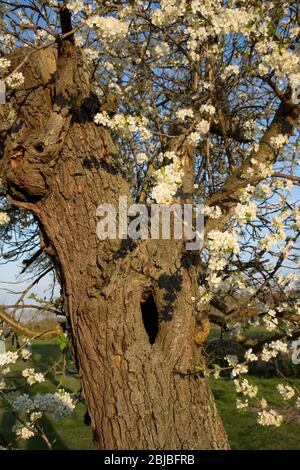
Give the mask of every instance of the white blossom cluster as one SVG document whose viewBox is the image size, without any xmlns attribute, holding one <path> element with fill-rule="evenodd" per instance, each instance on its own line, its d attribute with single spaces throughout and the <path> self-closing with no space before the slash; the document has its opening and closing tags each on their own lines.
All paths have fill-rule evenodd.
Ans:
<svg viewBox="0 0 300 470">
<path fill-rule="evenodd" d="M 154 172 L 153 176 L 155 180 L 155 184 L 152 190 L 151 194 L 151 198 L 159 204 L 171 204 L 174 196 L 182 183 L 183 173 L 183 169 L 181 159 L 173 152 L 166 152 L 163 156 L 173 161 L 169 164 L 164 166 Z"/>
<path fill-rule="evenodd" d="M 247 204 L 243 204 L 239 203 L 236 206 L 234 210 L 234 216 L 237 222 L 241 225 L 243 225 L 249 222 L 255 218 L 257 214 L 257 204 L 253 201 Z"/>
<path fill-rule="evenodd" d="M 11 67 L 11 62 L 10 60 L 5 58 L 6 57 L 1 58 L 0 56 L 0 77 L 1 81 L 5 83 L 8 88 L 13 89 L 18 88 L 24 84 L 24 77 L 22 73 L 17 71 L 13 71 L 10 75 L 9 73 L 5 78 L 5 76 L 8 72 L 10 65 Z"/>
<path fill-rule="evenodd" d="M 5 58 L 0 58 L 0 75 L 2 75 L 7 71 L 11 64 L 11 61 Z"/>
<path fill-rule="evenodd" d="M 287 48 L 280 45 L 275 41 L 269 41 L 267 42 L 258 42 L 255 47 L 260 57 L 260 62 L 258 68 L 258 72 L 262 75 L 267 74 L 270 70 L 274 71 L 278 80 L 282 80 L 287 79 L 292 89 L 292 100 L 295 104 L 299 104 L 299 93 L 300 71 L 300 59 L 299 50 L 292 51 Z"/>
<path fill-rule="evenodd" d="M 205 43 L 209 38 L 219 34 L 230 34 L 232 33 L 249 34 L 254 27 L 254 23 L 258 16 L 248 8 L 247 11 L 244 7 L 240 8 L 231 8 L 224 7 L 220 1 L 204 0 L 206 1 L 192 0 L 191 5 L 192 16 L 190 14 L 190 21 L 188 26 L 184 32 L 188 37 L 187 44 L 191 55 L 193 59 L 197 59 L 197 46 L 202 43 Z M 164 14 L 164 9 L 154 12 L 155 19 L 160 25 L 172 22 L 176 19 L 176 15 L 168 14 Z M 185 14 L 181 5 L 181 10 L 177 10 L 177 16 Z M 214 53 L 217 48 L 211 47 Z M 235 74 L 236 69 L 232 70 Z"/>
<path fill-rule="evenodd" d="M 2 225 L 7 224 L 10 220 L 10 215 L 5 212 L 1 212 L 0 210 L 0 225 Z"/>
<path fill-rule="evenodd" d="M 276 311 L 275 311 L 272 309 L 271 308 L 265 316 L 264 314 L 263 321 L 263 322 L 266 327 L 267 331 L 271 331 L 275 330 L 278 326 L 278 319 L 276 316 Z"/>
<path fill-rule="evenodd" d="M 112 16 L 106 17 L 101 17 L 97 15 L 90 17 L 86 20 L 86 24 L 92 29 L 96 28 L 96 30 L 101 40 L 105 41 L 106 43 L 110 45 L 116 41 L 122 40 L 127 36 L 128 32 L 128 24 Z"/>
<path fill-rule="evenodd" d="M 272 226 L 275 230 L 276 231 L 270 233 L 265 236 L 263 240 L 261 240 L 260 245 L 261 243 L 261 248 L 268 250 L 275 244 L 286 240 L 287 239 L 287 235 L 285 229 L 285 223 L 289 215 L 290 214 L 286 211 L 282 211 L 282 213 L 278 215 L 275 215 L 272 220 Z"/>
<path fill-rule="evenodd" d="M 10 351 L 3 353 L 0 354 L 0 367 L 7 366 L 11 364 L 15 364 L 17 360 L 18 356 L 18 353 Z"/>
<path fill-rule="evenodd" d="M 30 428 L 30 423 L 26 423 L 26 425 L 25 426 L 19 423 L 12 427 L 12 431 L 16 434 L 16 437 L 25 440 L 27 440 L 34 436 L 35 434 L 34 430 Z"/>
<path fill-rule="evenodd" d="M 76 14 L 83 10 L 84 8 L 84 2 L 80 0 L 69 0 L 67 4 L 69 10 Z"/>
<path fill-rule="evenodd" d="M 247 171 L 247 176 L 252 177 L 256 174 L 260 174 L 261 179 L 269 177 L 274 173 L 274 169 L 271 164 L 257 161 L 254 157 L 253 159 L 252 157 L 251 162 L 253 166 L 248 168 Z M 276 145 L 276 141 L 273 145 L 273 147 L 277 149 Z"/>
<path fill-rule="evenodd" d="M 148 121 L 146 117 L 138 117 L 125 115 L 121 113 L 115 114 L 111 119 L 106 111 L 103 111 L 95 115 L 94 122 L 99 125 L 102 125 L 116 131 L 126 135 L 130 136 L 134 133 L 138 132 L 142 138 L 146 140 L 151 137 L 151 133 L 147 127 Z"/>
<path fill-rule="evenodd" d="M 200 307 L 209 303 L 213 296 L 213 292 L 218 289 L 222 282 L 222 276 L 220 273 L 228 263 L 228 255 L 239 252 L 239 246 L 236 232 L 223 232 L 215 230 L 208 232 L 206 245 L 209 251 L 208 272 L 206 279 L 206 285 L 200 285 L 198 288 L 198 306 Z M 217 207 L 204 207 L 204 214 L 213 219 L 218 219 L 221 215 L 221 210 Z"/>
<path fill-rule="evenodd" d="M 288 351 L 287 343 L 283 341 L 279 340 L 274 340 L 264 346 L 262 351 L 261 358 L 263 361 L 267 362 L 272 358 L 273 358 L 277 357 L 279 353 L 287 353 Z"/>
<path fill-rule="evenodd" d="M 245 379 L 234 379 L 234 383 L 236 391 L 236 392 L 241 394 L 250 398 L 255 398 L 258 392 L 258 387 L 255 385 L 251 385 L 248 380 L 244 378 Z"/>
<path fill-rule="evenodd" d="M 231 8 L 221 7 L 211 19 L 212 27 L 214 34 L 229 34 L 235 32 L 242 32 L 247 33 L 249 24 L 254 21 L 254 15 L 249 12 L 247 12 L 245 8 L 237 8 L 233 9 Z"/>
<path fill-rule="evenodd" d="M 181 108 L 176 112 L 176 116 L 179 120 L 183 122 L 187 118 L 193 118 L 194 114 L 194 111 L 192 109 L 188 108 Z"/>
<path fill-rule="evenodd" d="M 200 285 L 198 287 L 198 301 L 197 306 L 201 307 L 203 305 L 207 305 L 212 299 L 213 295 L 212 291 L 208 287 Z"/>
<path fill-rule="evenodd" d="M 248 408 L 249 404 L 248 399 L 242 400 L 238 398 L 237 400 L 236 398 L 236 406 L 237 410 L 242 411 Z"/>
<path fill-rule="evenodd" d="M 282 148 L 288 141 L 289 140 L 287 136 L 282 134 L 278 134 L 277 136 L 271 137 L 270 142 L 273 147 L 278 150 Z"/>
<path fill-rule="evenodd" d="M 248 371 L 248 369 L 247 365 L 242 363 L 238 363 L 238 357 L 235 355 L 228 355 L 224 358 L 226 359 L 229 365 L 232 369 L 231 371 L 231 375 L 233 378 L 238 376 L 242 374 L 246 374 Z"/>
<path fill-rule="evenodd" d="M 161 58 L 170 54 L 170 47 L 167 42 L 161 42 L 155 46 L 154 52 L 157 58 Z"/>
<path fill-rule="evenodd" d="M 230 65 L 226 67 L 225 67 L 222 73 L 221 77 L 223 80 L 227 80 L 227 78 L 233 75 L 238 75 L 240 71 L 239 66 L 237 65 Z"/>
<path fill-rule="evenodd" d="M 229 232 L 227 231 L 223 232 L 215 230 L 209 232 L 207 237 L 208 239 L 208 247 L 211 253 L 215 256 L 221 255 L 222 256 L 233 253 L 239 253 L 240 249 L 237 238 L 236 232 Z"/>
<path fill-rule="evenodd" d="M 32 412 L 29 417 L 29 421 L 24 423 L 22 422 L 16 424 L 12 427 L 12 431 L 15 433 L 16 437 L 20 439 L 27 440 L 35 436 L 37 430 L 36 425 L 38 420 L 42 418 L 43 414 L 44 413 L 38 412 Z"/>
<path fill-rule="evenodd" d="M 136 157 L 137 163 L 142 164 L 147 162 L 148 160 L 148 155 L 144 152 L 140 152 L 136 154 Z"/>
<path fill-rule="evenodd" d="M 289 385 L 281 384 L 280 383 L 277 387 L 277 389 L 284 400 L 289 400 L 293 398 L 295 394 L 295 391 L 293 387 Z"/>
<path fill-rule="evenodd" d="M 160 8 L 155 9 L 151 13 L 151 20 L 155 26 L 165 26 L 177 20 L 180 16 L 184 16 L 185 12 L 186 4 L 185 6 L 185 1 L 181 0 L 160 0 Z"/>
<path fill-rule="evenodd" d="M 217 219 L 221 217 L 222 215 L 222 211 L 220 207 L 216 205 L 214 206 L 204 206 L 204 215 L 212 219 Z"/>
<path fill-rule="evenodd" d="M 238 363 L 232 368 L 231 375 L 233 378 L 239 376 L 239 375 L 248 373 L 248 366 L 246 364 Z"/>
<path fill-rule="evenodd" d="M 31 350 L 31 346 L 29 342 L 25 343 L 20 350 L 20 355 L 23 360 L 28 360 L 32 354 Z"/>
<path fill-rule="evenodd" d="M 12 89 L 15 89 L 21 87 L 24 83 L 25 79 L 23 74 L 20 72 L 13 72 L 12 74 L 5 78 L 5 81 L 8 87 Z"/>
<path fill-rule="evenodd" d="M 195 131 L 190 133 L 188 137 L 188 141 L 193 145 L 197 145 L 202 138 L 208 133 L 210 128 L 210 124 L 207 120 L 203 119 L 202 119 L 196 124 L 195 129 Z"/>
<path fill-rule="evenodd" d="M 28 369 L 24 369 L 22 372 L 22 375 L 25 379 L 26 377 L 27 382 L 29 385 L 33 385 L 35 383 L 40 383 L 45 381 L 44 375 L 41 373 L 36 373 L 34 369 L 32 368 Z"/>
<path fill-rule="evenodd" d="M 271 409 L 267 410 L 263 410 L 259 412 L 258 411 L 258 415 L 257 422 L 262 426 L 271 426 L 278 427 L 282 424 L 283 420 L 283 416 L 279 415 L 275 410 Z"/>
<path fill-rule="evenodd" d="M 245 353 L 244 357 L 247 362 L 251 362 L 258 361 L 258 356 L 252 352 L 252 348 L 249 348 Z"/>
<path fill-rule="evenodd" d="M 199 110 L 201 114 L 206 114 L 210 116 L 213 116 L 215 114 L 216 110 L 214 106 L 210 104 L 202 104 Z"/>
</svg>

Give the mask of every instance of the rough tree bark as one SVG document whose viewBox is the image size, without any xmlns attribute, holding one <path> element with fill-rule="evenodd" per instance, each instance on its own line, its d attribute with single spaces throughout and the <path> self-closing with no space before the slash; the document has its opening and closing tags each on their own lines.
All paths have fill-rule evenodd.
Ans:
<svg viewBox="0 0 300 470">
<path fill-rule="evenodd" d="M 96 235 L 96 207 L 103 202 L 117 204 L 119 195 L 129 195 L 128 187 L 118 163 L 117 153 L 110 136 L 103 128 L 95 126 L 92 119 L 99 105 L 89 83 L 83 58 L 70 39 L 62 42 L 58 47 L 35 52 L 23 68 L 26 81 L 24 89 L 14 93 L 2 113 L 10 114 L 10 118 L 1 127 L 4 152 L 1 161 L 2 178 L 6 180 L 9 200 L 18 207 L 31 211 L 40 225 L 42 247 L 53 259 L 61 285 L 65 311 L 70 321 L 75 351 L 97 449 L 228 449 L 228 442 L 207 379 L 190 372 L 204 360 L 197 339 L 201 330 L 191 298 L 196 293 L 198 270 L 196 256 L 186 255 L 178 242 L 147 240 L 135 243 L 118 240 L 99 241 Z M 25 49 L 12 58 L 12 66 L 18 65 L 29 49 Z M 12 109 L 17 116 L 11 118 Z"/>
</svg>

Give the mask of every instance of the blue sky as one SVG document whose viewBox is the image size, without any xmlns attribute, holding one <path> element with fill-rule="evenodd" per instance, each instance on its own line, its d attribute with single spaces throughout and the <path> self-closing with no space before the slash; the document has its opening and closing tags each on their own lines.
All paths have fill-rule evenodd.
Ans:
<svg viewBox="0 0 300 470">
<path fill-rule="evenodd" d="M 12 262 L 5 264 L 0 265 L 0 304 L 9 304 L 14 303 L 20 294 L 7 292 L 6 289 L 21 293 L 22 290 L 32 282 L 30 279 L 30 274 L 25 274 L 20 277 L 19 274 L 23 266 L 21 260 L 17 262 Z M 34 292 L 38 297 L 42 298 L 47 296 L 47 291 L 49 287 L 51 280 L 51 276 L 47 275 L 29 292 Z M 32 300 L 29 302 L 32 303 Z"/>
</svg>

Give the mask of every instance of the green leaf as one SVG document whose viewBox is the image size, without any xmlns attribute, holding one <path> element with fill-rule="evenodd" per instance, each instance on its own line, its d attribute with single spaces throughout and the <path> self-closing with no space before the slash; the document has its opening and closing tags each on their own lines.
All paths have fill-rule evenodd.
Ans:
<svg viewBox="0 0 300 470">
<path fill-rule="evenodd" d="M 69 338 L 64 334 L 62 334 L 56 338 L 56 342 L 61 350 L 65 350 L 68 346 L 69 344 Z"/>
</svg>

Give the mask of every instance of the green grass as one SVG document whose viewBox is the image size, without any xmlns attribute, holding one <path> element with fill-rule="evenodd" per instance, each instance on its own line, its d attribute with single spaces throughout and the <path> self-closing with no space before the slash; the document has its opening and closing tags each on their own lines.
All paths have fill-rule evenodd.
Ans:
<svg viewBox="0 0 300 470">
<path fill-rule="evenodd" d="M 216 380 L 212 379 L 211 384 L 221 416 L 229 438 L 232 449 L 300 449 L 300 418 L 298 412 L 298 420 L 290 411 L 289 416 L 292 421 L 277 428 L 261 427 L 256 422 L 255 412 L 248 412 L 241 414 L 236 410 L 235 403 L 236 397 L 232 381 L 225 378 Z M 44 416 L 42 423 L 48 437 L 53 443 L 53 449 L 93 449 L 91 429 L 83 423 L 83 418 L 86 408 L 84 403 L 80 403 L 71 417 L 56 421 Z M 33 345 L 32 363 L 27 363 L 27 367 L 35 367 L 37 371 L 51 367 L 61 356 L 59 348 L 56 344 L 36 341 Z M 291 410 L 283 407 L 284 405 L 276 389 L 276 385 L 282 381 L 274 377 L 268 378 L 249 376 L 249 381 L 259 386 L 259 395 L 265 397 L 275 409 L 286 414 Z M 0 401 L 0 434 L 4 434 L 8 440 L 13 440 L 14 436 L 11 429 L 16 420 L 4 403 Z M 44 383 L 35 385 L 32 389 L 33 392 L 51 392 L 55 391 L 62 377 L 59 373 L 61 366 L 57 366 L 57 373 L 51 372 Z M 18 449 L 46 449 L 45 445 L 40 438 L 34 438 L 27 441 L 21 441 L 13 442 Z M 77 391 L 80 387 L 78 376 L 69 374 L 64 378 L 62 386 L 69 391 Z M 23 368 L 21 363 L 17 363 L 12 369 L 12 374 L 15 375 Z M 300 389 L 300 378 L 292 380 Z"/>
<path fill-rule="evenodd" d="M 300 417 L 298 409 L 298 423 L 292 406 L 285 405 L 276 389 L 277 384 L 282 383 L 280 379 L 275 377 L 266 379 L 267 378 L 248 376 L 248 381 L 259 386 L 259 396 L 263 396 L 278 412 L 283 414 L 288 417 L 291 421 L 282 425 L 278 428 L 272 427 L 263 427 L 257 424 L 255 410 L 248 411 L 242 414 L 236 409 L 235 404 L 236 395 L 233 384 L 231 379 L 212 379 L 211 384 L 220 414 L 227 432 L 232 449 L 241 450 L 261 450 L 265 449 L 276 450 L 300 449 Z M 293 379 L 293 383 L 299 388 L 300 384 L 300 379 Z"/>
<path fill-rule="evenodd" d="M 41 423 L 49 440 L 53 443 L 53 449 L 94 449 L 92 438 L 91 428 L 83 423 L 83 418 L 86 411 L 86 407 L 84 403 L 79 403 L 71 417 L 55 421 L 47 416 L 43 417 Z M 32 347 L 32 360 L 26 363 L 27 368 L 33 367 L 38 371 L 43 371 L 53 366 L 61 357 L 61 353 L 57 344 L 49 342 L 35 341 Z M 25 441 L 23 440 L 14 441 L 14 435 L 11 430 L 15 422 L 15 418 L 3 402 L 0 401 L 0 434 L 4 434 L 7 440 L 13 442 L 14 446 L 20 449 L 48 449 L 38 436 Z M 63 380 L 61 387 L 70 392 L 78 391 L 80 387 L 78 376 L 68 375 L 63 378 L 59 371 L 62 369 L 61 365 L 57 365 L 56 372 L 52 371 L 47 375 L 47 380 L 43 383 L 32 386 L 30 391 L 33 393 L 40 393 L 55 392 L 62 378 Z M 11 375 L 16 375 L 24 367 L 20 361 L 11 368 Z M 16 379 L 14 383 L 25 383 L 22 379 Z"/>
</svg>

